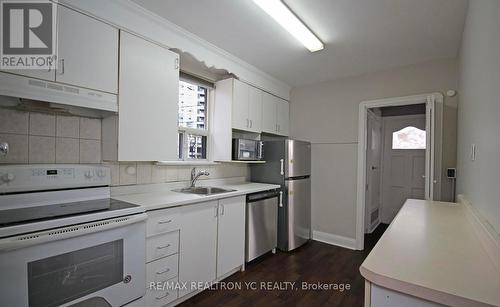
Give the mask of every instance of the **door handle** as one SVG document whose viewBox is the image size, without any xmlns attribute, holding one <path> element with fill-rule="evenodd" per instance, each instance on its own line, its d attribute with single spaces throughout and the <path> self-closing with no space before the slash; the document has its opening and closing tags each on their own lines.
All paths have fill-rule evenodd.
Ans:
<svg viewBox="0 0 500 307">
<path fill-rule="evenodd" d="M 279 207 L 283 207 L 283 193 L 281 190 L 279 193 Z"/>
<path fill-rule="evenodd" d="M 60 75 L 63 75 L 65 72 L 65 60 L 63 59 L 59 60 L 61 61 L 61 70 Z"/>
<path fill-rule="evenodd" d="M 167 248 L 171 246 L 171 244 L 167 244 L 167 245 L 162 246 L 158 246 L 155 248 L 159 249 L 163 249 Z"/>
<path fill-rule="evenodd" d="M 169 295 L 168 291 L 165 295 L 158 297 L 156 297 L 156 300 L 160 300 L 167 297 Z"/>
<path fill-rule="evenodd" d="M 284 159 L 280 159 L 280 175 L 284 175 Z"/>
<path fill-rule="evenodd" d="M 161 275 L 166 273 L 170 271 L 170 268 L 165 268 L 164 270 L 156 272 L 157 275 Z"/>
</svg>

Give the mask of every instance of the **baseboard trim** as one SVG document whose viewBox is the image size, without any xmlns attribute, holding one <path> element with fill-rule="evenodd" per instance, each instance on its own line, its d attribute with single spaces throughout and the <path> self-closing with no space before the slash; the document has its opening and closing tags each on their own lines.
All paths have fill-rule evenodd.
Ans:
<svg viewBox="0 0 500 307">
<path fill-rule="evenodd" d="M 356 250 L 356 240 L 353 238 L 346 237 L 328 233 L 317 231 L 313 231 L 313 240 L 329 244 L 353 250 Z"/>
</svg>

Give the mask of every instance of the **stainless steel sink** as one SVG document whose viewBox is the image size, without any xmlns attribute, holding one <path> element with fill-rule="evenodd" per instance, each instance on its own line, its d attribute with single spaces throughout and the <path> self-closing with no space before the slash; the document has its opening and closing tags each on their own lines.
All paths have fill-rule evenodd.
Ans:
<svg viewBox="0 0 500 307">
<path fill-rule="evenodd" d="M 175 189 L 171 191 L 177 192 L 190 194 L 205 195 L 211 195 L 225 193 L 236 191 L 237 190 L 219 188 L 217 187 L 187 187 L 189 188 L 185 188 Z"/>
</svg>

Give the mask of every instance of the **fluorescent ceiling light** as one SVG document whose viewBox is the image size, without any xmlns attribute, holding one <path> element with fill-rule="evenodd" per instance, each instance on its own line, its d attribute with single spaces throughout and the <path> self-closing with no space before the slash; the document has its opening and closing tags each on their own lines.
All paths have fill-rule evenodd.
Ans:
<svg viewBox="0 0 500 307">
<path fill-rule="evenodd" d="M 307 28 L 281 0 L 253 0 L 256 4 L 268 14 L 299 41 L 308 49 L 312 52 L 324 49 L 323 43 Z"/>
</svg>

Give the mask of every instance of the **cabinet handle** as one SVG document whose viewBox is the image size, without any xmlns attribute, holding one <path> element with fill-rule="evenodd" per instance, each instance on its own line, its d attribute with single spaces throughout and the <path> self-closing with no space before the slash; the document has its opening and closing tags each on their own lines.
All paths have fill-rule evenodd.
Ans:
<svg viewBox="0 0 500 307">
<path fill-rule="evenodd" d="M 278 123 L 278 132 L 280 132 L 281 131 L 280 126 Z"/>
<path fill-rule="evenodd" d="M 246 119 L 246 127 L 249 128 L 249 119 Z"/>
<path fill-rule="evenodd" d="M 61 59 L 61 70 L 60 75 L 63 75 L 65 72 L 65 60 L 63 59 Z"/>
<path fill-rule="evenodd" d="M 280 159 L 280 175 L 284 175 L 284 159 Z"/>
<path fill-rule="evenodd" d="M 215 216 L 213 217 L 218 217 L 218 210 L 219 210 L 217 205 L 216 207 L 215 205 Z"/>
<path fill-rule="evenodd" d="M 162 246 L 158 246 L 155 248 L 159 249 L 163 249 L 167 248 L 171 246 L 171 244 L 167 244 L 167 245 Z"/>
<path fill-rule="evenodd" d="M 168 291 L 165 295 L 158 297 L 156 297 L 156 300 L 160 300 L 167 297 L 169 294 L 169 293 Z"/>
<path fill-rule="evenodd" d="M 170 268 L 165 268 L 164 270 L 156 272 L 157 275 L 161 275 L 166 273 L 170 271 Z"/>
<path fill-rule="evenodd" d="M 281 190 L 279 193 L 279 207 L 283 207 L 283 193 Z"/>
<path fill-rule="evenodd" d="M 158 224 L 167 224 L 172 222 L 171 218 L 170 220 L 164 221 L 159 221 Z"/>
<path fill-rule="evenodd" d="M 253 121 L 251 120 L 250 120 L 250 127 L 251 129 L 253 125 Z"/>
<path fill-rule="evenodd" d="M 179 69 L 179 59 L 177 59 L 179 58 L 175 59 L 174 68 L 175 70 Z"/>
<path fill-rule="evenodd" d="M 223 216 L 225 211 L 225 206 L 224 205 L 220 205 L 221 207 L 221 216 Z"/>
</svg>

